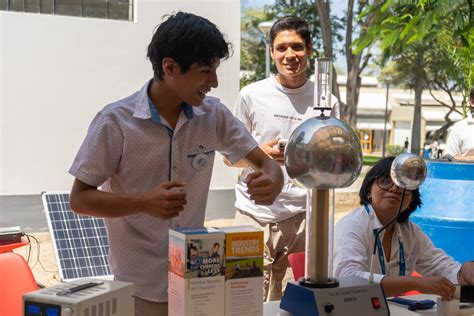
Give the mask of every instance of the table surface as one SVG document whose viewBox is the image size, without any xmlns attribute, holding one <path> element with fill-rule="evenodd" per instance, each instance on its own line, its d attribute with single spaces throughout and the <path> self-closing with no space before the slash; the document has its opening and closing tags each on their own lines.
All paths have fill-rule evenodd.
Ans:
<svg viewBox="0 0 474 316">
<path fill-rule="evenodd" d="M 411 316 L 424 315 L 441 316 L 437 311 L 436 304 L 432 309 L 413 312 L 408 310 L 407 307 L 403 306 L 390 302 L 388 302 L 391 316 Z M 279 308 L 280 301 L 273 301 L 264 303 L 264 316 L 291 316 L 291 314 Z M 474 304 L 463 304 L 459 315 L 449 315 L 451 316 L 470 315 L 474 315 Z M 405 298 L 415 300 L 421 300 L 428 299 L 436 301 L 438 296 L 432 295 L 419 294 L 421 295 L 414 295 L 405 297 Z"/>
</svg>

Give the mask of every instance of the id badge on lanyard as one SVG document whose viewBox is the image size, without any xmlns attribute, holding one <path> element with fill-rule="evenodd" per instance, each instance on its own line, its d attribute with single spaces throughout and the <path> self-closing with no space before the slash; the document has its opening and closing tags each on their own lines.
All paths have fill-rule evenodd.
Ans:
<svg viewBox="0 0 474 316">
<path fill-rule="evenodd" d="M 376 239 L 377 251 L 380 265 L 382 274 L 387 276 L 387 269 L 385 263 L 384 254 L 382 244 L 380 240 L 377 235 Z M 403 242 L 398 238 L 399 250 L 399 276 L 405 276 L 405 272 L 406 266 L 405 259 Z M 367 205 L 364 205 L 365 209 L 369 215 L 370 211 Z M 378 230 L 379 229 L 373 229 L 374 238 L 376 234 Z"/>
</svg>

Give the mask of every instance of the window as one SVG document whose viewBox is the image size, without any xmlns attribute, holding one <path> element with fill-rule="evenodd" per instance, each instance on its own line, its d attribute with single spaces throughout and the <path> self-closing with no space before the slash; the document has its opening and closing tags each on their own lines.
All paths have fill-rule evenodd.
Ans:
<svg viewBox="0 0 474 316">
<path fill-rule="evenodd" d="M 61 15 L 98 18 L 107 19 L 131 21 L 133 20 L 133 0 L 0 0 L 0 10 L 6 11 L 25 12 Z"/>
</svg>

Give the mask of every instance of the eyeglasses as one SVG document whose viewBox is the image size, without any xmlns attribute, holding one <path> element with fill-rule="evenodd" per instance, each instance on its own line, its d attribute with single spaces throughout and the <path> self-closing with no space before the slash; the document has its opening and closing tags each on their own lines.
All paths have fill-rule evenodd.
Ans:
<svg viewBox="0 0 474 316">
<path fill-rule="evenodd" d="M 376 183 L 379 188 L 383 190 L 389 190 L 394 184 L 394 183 L 390 177 L 377 177 L 376 179 Z"/>
<path fill-rule="evenodd" d="M 381 190 L 388 191 L 394 184 L 394 183 L 390 177 L 376 177 L 376 181 L 375 181 L 377 185 Z M 406 193 L 409 193 L 413 190 L 408 190 L 407 188 Z"/>
</svg>

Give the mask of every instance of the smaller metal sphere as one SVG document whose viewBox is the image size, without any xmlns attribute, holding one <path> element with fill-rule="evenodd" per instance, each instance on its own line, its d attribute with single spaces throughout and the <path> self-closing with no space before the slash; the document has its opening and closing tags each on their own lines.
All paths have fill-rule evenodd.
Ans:
<svg viewBox="0 0 474 316">
<path fill-rule="evenodd" d="M 418 188 L 424 181 L 426 177 L 427 169 L 426 165 L 423 159 L 417 155 L 409 153 L 404 153 L 397 156 L 392 163 L 391 168 L 390 175 L 393 181 L 398 187 L 403 188 L 409 190 L 414 190 Z"/>
<path fill-rule="evenodd" d="M 341 120 L 334 118 L 320 115 L 307 120 L 300 124 L 294 131 L 289 139 L 285 151 L 285 165 L 288 175 L 298 186 L 309 189 L 325 189 L 346 187 L 352 184 L 357 178 L 360 173 L 362 166 L 362 155 L 361 146 L 357 136 L 351 128 Z"/>
</svg>

